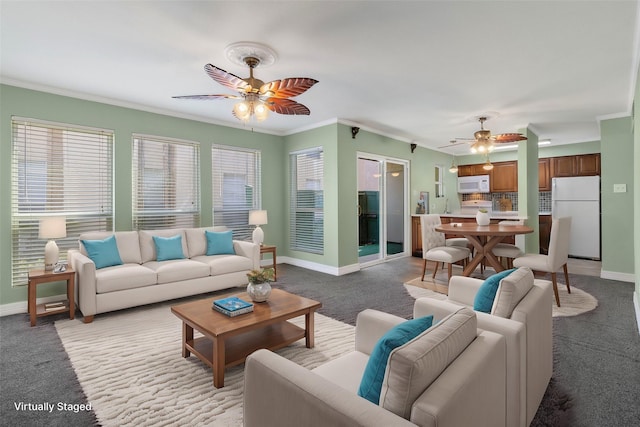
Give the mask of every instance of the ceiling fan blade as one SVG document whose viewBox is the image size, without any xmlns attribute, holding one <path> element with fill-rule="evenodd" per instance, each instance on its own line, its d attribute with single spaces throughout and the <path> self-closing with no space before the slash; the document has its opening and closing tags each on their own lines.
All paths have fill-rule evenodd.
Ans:
<svg viewBox="0 0 640 427">
<path fill-rule="evenodd" d="M 226 87 L 240 92 L 244 92 L 247 87 L 249 86 L 247 82 L 235 75 L 210 64 L 206 64 L 204 67 L 206 73 L 214 80 L 220 84 Z"/>
<path fill-rule="evenodd" d="M 502 133 L 504 134 L 495 135 L 491 138 L 497 143 L 508 143 L 526 140 L 528 139 L 526 137 L 519 133 Z"/>
<path fill-rule="evenodd" d="M 447 145 L 437 147 L 438 149 L 445 148 L 454 147 L 463 144 L 467 144 L 467 142 L 466 141 L 462 141 L 458 139 L 452 141 Z"/>
<path fill-rule="evenodd" d="M 265 100 L 266 106 L 272 111 L 276 113 L 288 115 L 310 115 L 310 110 L 305 106 L 295 101 L 285 98 L 278 98 L 272 97 Z"/>
<path fill-rule="evenodd" d="M 182 99 L 190 99 L 211 100 L 223 98 L 230 99 L 241 99 L 242 97 L 234 95 L 213 94 L 211 95 L 194 95 L 178 96 L 174 96 L 171 98 Z"/>
<path fill-rule="evenodd" d="M 260 87 L 259 94 L 262 96 L 273 98 L 287 98 L 299 95 L 305 92 L 319 81 L 311 78 L 285 78 L 287 79 L 277 80 L 266 83 Z"/>
</svg>

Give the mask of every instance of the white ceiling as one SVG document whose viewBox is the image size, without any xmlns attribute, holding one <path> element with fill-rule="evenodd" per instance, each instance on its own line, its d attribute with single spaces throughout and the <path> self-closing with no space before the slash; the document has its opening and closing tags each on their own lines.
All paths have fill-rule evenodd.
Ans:
<svg viewBox="0 0 640 427">
<path fill-rule="evenodd" d="M 231 114 L 233 100 L 200 101 L 171 99 L 175 95 L 233 93 L 207 76 L 202 67 L 208 62 L 241 77 L 248 77 L 248 70 L 227 60 L 224 47 L 239 41 L 263 42 L 279 53 L 276 64 L 256 69 L 255 76 L 265 81 L 291 77 L 313 77 L 320 82 L 296 99 L 310 108 L 311 116 L 285 116 L 273 114 L 263 123 L 252 125 L 255 130 L 284 135 L 337 120 L 432 148 L 446 146 L 451 138 L 470 137 L 479 127 L 477 116 L 490 115 L 485 127 L 495 133 L 516 132 L 528 126 L 542 138 L 560 144 L 599 140 L 599 118 L 630 115 L 638 61 L 638 2 L 618 0 L 586 1 L 218 1 L 1 1 L 1 82 L 232 126 L 243 127 Z M 468 152 L 467 145 L 443 150 L 457 155 Z"/>
</svg>

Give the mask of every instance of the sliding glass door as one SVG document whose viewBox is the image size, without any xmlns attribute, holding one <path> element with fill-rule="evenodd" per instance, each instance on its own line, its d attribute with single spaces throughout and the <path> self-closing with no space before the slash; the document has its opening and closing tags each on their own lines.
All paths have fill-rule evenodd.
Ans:
<svg viewBox="0 0 640 427">
<path fill-rule="evenodd" d="M 407 182 L 408 172 L 408 162 L 395 160 L 372 155 L 358 154 L 358 206 L 357 210 L 358 220 L 358 241 L 359 263 L 364 264 L 375 263 L 396 256 L 401 256 L 407 252 L 408 232 Z"/>
</svg>

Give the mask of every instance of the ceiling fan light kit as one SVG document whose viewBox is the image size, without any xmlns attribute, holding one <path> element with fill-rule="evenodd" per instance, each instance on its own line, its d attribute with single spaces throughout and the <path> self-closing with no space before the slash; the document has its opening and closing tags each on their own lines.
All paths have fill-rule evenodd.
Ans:
<svg viewBox="0 0 640 427">
<path fill-rule="evenodd" d="M 267 46 L 258 43 L 246 42 L 240 42 L 227 46 L 225 52 L 228 58 L 234 63 L 249 66 L 249 77 L 244 79 L 210 64 L 204 66 L 205 72 L 214 80 L 225 87 L 237 91 L 238 95 L 198 95 L 176 96 L 172 98 L 208 100 L 224 98 L 229 99 L 238 99 L 242 100 L 234 105 L 232 112 L 235 117 L 244 122 L 254 119 L 259 122 L 264 120 L 269 116 L 269 110 L 279 114 L 290 115 L 309 115 L 310 111 L 306 106 L 290 99 L 305 92 L 319 81 L 304 77 L 288 78 L 265 83 L 261 80 L 254 77 L 253 70 L 259 66 L 273 65 L 277 58 L 275 51 Z"/>
</svg>

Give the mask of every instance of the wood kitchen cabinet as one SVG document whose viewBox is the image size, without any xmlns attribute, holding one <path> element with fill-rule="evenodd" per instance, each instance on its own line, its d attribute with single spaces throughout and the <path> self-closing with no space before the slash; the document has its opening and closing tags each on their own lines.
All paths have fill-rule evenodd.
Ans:
<svg viewBox="0 0 640 427">
<path fill-rule="evenodd" d="M 468 165 L 458 165 L 458 177 L 465 176 L 488 175 L 489 175 L 489 171 L 484 170 L 483 167 L 484 164 L 472 164 Z"/>
<path fill-rule="evenodd" d="M 570 156 L 551 157 L 550 177 L 594 176 L 600 174 L 600 153 L 595 153 L 593 154 L 589 154 Z"/>
<path fill-rule="evenodd" d="M 550 162 L 550 158 L 543 158 L 538 160 L 538 169 L 539 191 L 551 191 L 551 185 Z"/>
<path fill-rule="evenodd" d="M 579 176 L 595 176 L 600 175 L 600 154 L 587 154 L 583 155 L 576 155 L 576 174 Z"/>
<path fill-rule="evenodd" d="M 501 162 L 493 163 L 494 167 L 491 171 L 490 178 L 490 186 L 491 192 L 518 192 L 518 184 L 517 161 L 508 161 L 506 162 Z"/>
</svg>

